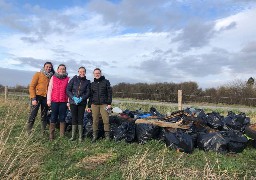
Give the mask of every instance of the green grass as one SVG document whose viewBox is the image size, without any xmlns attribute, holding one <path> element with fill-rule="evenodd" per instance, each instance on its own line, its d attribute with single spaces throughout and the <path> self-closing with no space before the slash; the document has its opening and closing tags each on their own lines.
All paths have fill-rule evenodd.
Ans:
<svg viewBox="0 0 256 180">
<path fill-rule="evenodd" d="M 92 144 L 88 138 L 81 143 L 68 141 L 71 135 L 68 132 L 64 138 L 59 138 L 59 133 L 57 129 L 56 134 L 56 139 L 52 142 L 49 141 L 47 136 L 42 136 L 40 132 L 40 123 L 38 118 L 31 136 L 27 136 L 25 132 L 25 125 L 29 112 L 29 108 L 27 100 L 14 100 L 0 104 L 0 175 L 1 179 L 82 179 L 254 179 L 256 176 L 256 151 L 251 147 L 247 147 L 242 153 L 236 154 L 223 154 L 212 152 L 207 152 L 197 149 L 191 154 L 186 154 L 167 149 L 164 143 L 154 140 L 142 145 L 135 143 L 115 142 L 102 139 Z M 144 111 L 148 111 L 151 105 L 135 105 L 131 103 L 123 103 L 118 105 L 123 109 L 127 109 L 134 110 L 140 108 Z M 160 105 L 155 107 L 162 113 L 176 111 L 176 108 L 163 106 Z M 225 115 L 226 111 L 220 111 Z"/>
</svg>

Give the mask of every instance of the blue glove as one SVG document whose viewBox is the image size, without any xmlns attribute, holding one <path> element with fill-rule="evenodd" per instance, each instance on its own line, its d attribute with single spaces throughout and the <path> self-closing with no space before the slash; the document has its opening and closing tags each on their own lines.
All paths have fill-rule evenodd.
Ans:
<svg viewBox="0 0 256 180">
<path fill-rule="evenodd" d="M 78 98 L 78 104 L 81 103 L 82 99 L 82 97 Z"/>
<path fill-rule="evenodd" d="M 79 98 L 78 99 L 75 95 L 72 99 L 73 99 L 76 105 L 78 104 Z"/>
</svg>

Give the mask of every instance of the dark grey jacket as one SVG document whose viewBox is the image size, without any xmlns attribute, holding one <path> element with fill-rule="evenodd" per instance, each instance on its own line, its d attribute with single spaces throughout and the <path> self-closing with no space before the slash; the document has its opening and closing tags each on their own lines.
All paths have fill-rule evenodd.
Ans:
<svg viewBox="0 0 256 180">
<path fill-rule="evenodd" d="M 91 86 L 90 80 L 87 80 L 86 77 L 81 77 L 76 75 L 70 80 L 66 89 L 67 95 L 68 95 L 70 104 L 75 104 L 75 103 L 72 98 L 75 96 L 79 98 L 80 97 L 82 97 L 82 102 L 79 104 L 84 105 L 88 104 L 87 103 L 87 99 L 89 98 L 90 94 L 90 84 Z"/>
<path fill-rule="evenodd" d="M 88 106 L 90 109 L 91 105 L 91 104 L 100 105 L 104 104 L 111 105 L 112 101 L 112 89 L 109 80 L 105 79 L 104 75 L 103 77 L 102 75 L 99 79 L 95 79 L 94 77 L 94 82 L 91 83 L 91 89 L 89 101 Z"/>
</svg>

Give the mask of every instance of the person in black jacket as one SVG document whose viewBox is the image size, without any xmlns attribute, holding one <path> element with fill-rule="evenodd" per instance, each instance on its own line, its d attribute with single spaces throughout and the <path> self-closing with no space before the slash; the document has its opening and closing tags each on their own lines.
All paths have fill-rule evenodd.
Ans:
<svg viewBox="0 0 256 180">
<path fill-rule="evenodd" d="M 79 138 L 80 143 L 82 141 L 83 129 L 83 122 L 84 114 L 87 103 L 87 99 L 89 98 L 90 94 L 90 80 L 87 80 L 85 74 L 86 76 L 86 70 L 84 67 L 80 67 L 78 71 L 79 75 L 78 76 L 76 75 L 72 78 L 68 84 L 66 91 L 69 98 L 70 107 L 71 111 L 72 119 L 72 134 L 71 141 L 75 140 L 75 136 L 77 128 L 78 128 Z"/>
<path fill-rule="evenodd" d="M 109 117 L 108 110 L 111 110 L 112 96 L 112 89 L 109 80 L 105 79 L 105 77 L 101 75 L 101 71 L 99 68 L 95 68 L 93 72 L 94 76 L 94 82 L 91 83 L 91 92 L 89 100 L 88 107 L 87 111 L 89 112 L 92 111 L 93 123 L 93 137 L 92 142 L 96 141 L 98 137 L 98 131 L 99 115 L 101 114 L 103 121 L 104 124 L 105 138 L 109 140 L 109 129 L 110 131 L 109 124 Z"/>
</svg>

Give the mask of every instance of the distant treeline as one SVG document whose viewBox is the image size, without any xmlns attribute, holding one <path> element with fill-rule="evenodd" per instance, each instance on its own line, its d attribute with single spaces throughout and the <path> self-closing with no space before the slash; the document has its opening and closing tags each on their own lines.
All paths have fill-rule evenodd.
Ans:
<svg viewBox="0 0 256 180">
<path fill-rule="evenodd" d="M 182 89 L 182 98 L 184 103 L 195 102 L 203 102 L 219 104 L 218 103 L 232 104 L 236 104 L 254 106 L 256 105 L 256 88 L 254 82 L 254 80 L 251 76 L 246 83 L 239 80 L 236 80 L 224 86 L 221 86 L 217 88 L 208 88 L 204 90 L 198 86 L 196 82 L 170 83 L 152 83 L 154 84 L 140 83 L 133 84 L 127 83 L 120 83 L 113 86 L 113 98 L 130 98 L 144 100 L 154 100 L 166 102 L 177 102 L 177 91 Z M 28 86 L 22 86 L 18 85 L 15 87 L 8 88 L 8 91 L 13 93 L 17 92 L 28 93 Z M 0 92 L 4 92 L 4 86 L 0 84 Z"/>
<path fill-rule="evenodd" d="M 145 100 L 154 100 L 168 102 L 177 102 L 177 91 L 182 89 L 183 99 L 183 103 L 196 102 L 202 102 L 215 103 L 236 104 L 253 106 L 256 105 L 256 89 L 253 82 L 250 81 L 246 82 L 242 82 L 238 80 L 228 85 L 215 88 L 210 88 L 203 90 L 200 88 L 196 82 L 171 83 L 156 83 L 152 84 L 142 83 L 131 84 L 127 83 L 120 83 L 114 86 L 113 85 L 113 89 L 114 97 L 127 98 L 131 98 Z"/>
</svg>

